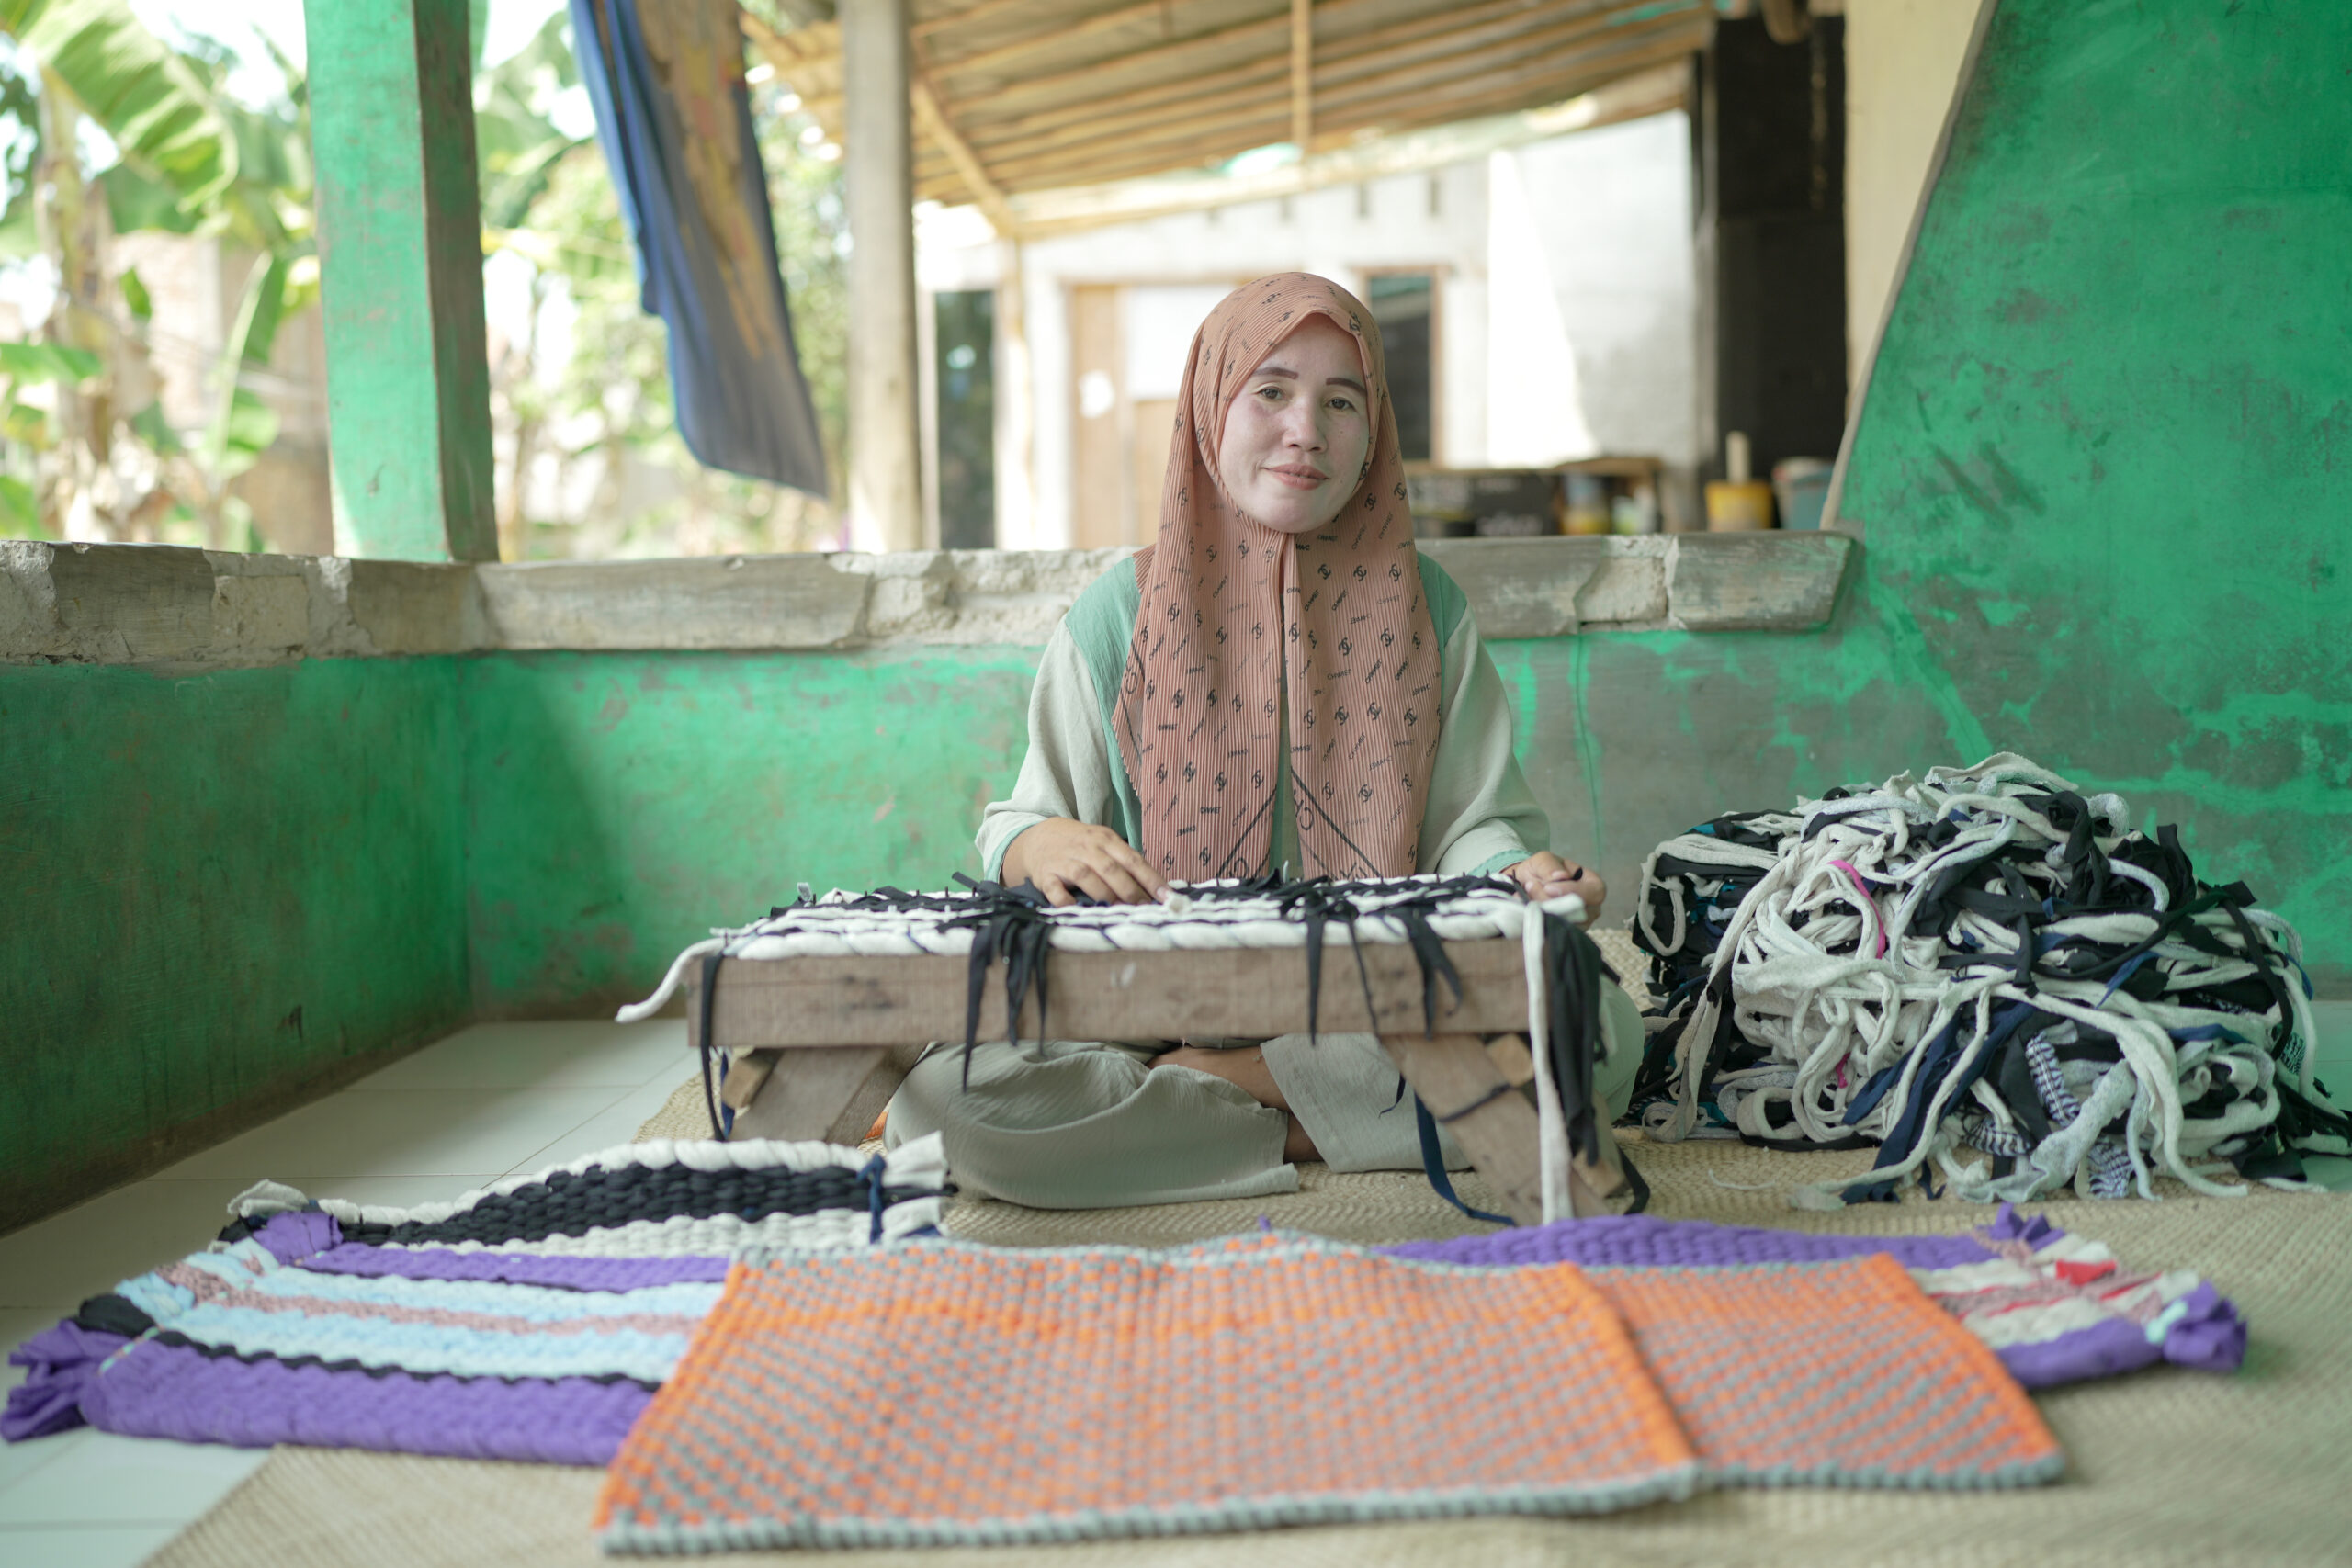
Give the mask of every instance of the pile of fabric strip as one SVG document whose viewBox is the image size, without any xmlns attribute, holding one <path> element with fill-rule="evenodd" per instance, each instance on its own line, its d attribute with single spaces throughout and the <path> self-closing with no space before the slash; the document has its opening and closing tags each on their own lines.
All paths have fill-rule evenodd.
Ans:
<svg viewBox="0 0 2352 1568">
<path fill-rule="evenodd" d="M 865 1249 L 934 1232 L 946 1175 L 936 1136 L 879 1156 L 819 1143 L 656 1141 L 617 1148 L 444 1203 L 403 1211 L 306 1200 L 297 1190 L 264 1182 L 232 1205 L 237 1219 L 209 1249 L 122 1284 L 11 1354 L 30 1374 L 10 1395 L 1 1434 L 15 1441 L 87 1424 L 116 1434 L 259 1447 L 283 1443 L 594 1466 L 607 1461 L 718 1300 L 731 1257 L 748 1246 Z"/>
<path fill-rule="evenodd" d="M 2151 1195 L 2158 1173 L 2215 1196 L 2245 1190 L 2217 1177 L 2299 1183 L 2301 1154 L 2352 1153 L 2352 1126 L 2312 1077 L 2313 1023 L 2299 936 L 2244 887 L 2199 881 L 2174 830 L 2132 831 L 2127 803 L 2110 793 L 2084 797 L 2066 780 L 2007 752 L 1976 765 L 1832 791 L 1792 810 L 1728 814 L 1659 846 L 1644 867 L 1634 935 L 1653 961 L 1654 1018 L 1633 1112 L 1653 1138 L 1727 1135 L 1794 1147 L 1878 1147 L 1871 1175 L 1795 1189 L 1801 1208 L 1893 1197 L 1897 1184 L 1940 1174 L 1969 1201 L 2029 1200 L 2071 1185 L 2084 1196 Z"/>
</svg>

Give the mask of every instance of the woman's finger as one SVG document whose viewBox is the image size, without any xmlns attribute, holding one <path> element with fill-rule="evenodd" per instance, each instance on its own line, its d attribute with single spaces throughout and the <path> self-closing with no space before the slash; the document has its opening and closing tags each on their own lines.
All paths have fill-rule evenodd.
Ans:
<svg viewBox="0 0 2352 1568">
<path fill-rule="evenodd" d="M 1051 872 L 1040 870 L 1032 877 L 1050 905 L 1068 906 L 1075 901 L 1067 885 L 1060 876 Z"/>
<path fill-rule="evenodd" d="M 1091 867 L 1109 890 L 1109 901 L 1130 904 L 1151 902 L 1150 898 L 1127 868 L 1116 859 L 1106 854 Z"/>
<path fill-rule="evenodd" d="M 1121 839 L 1115 840 L 1112 854 L 1133 875 L 1144 897 L 1138 901 L 1156 901 L 1166 890 L 1166 882 L 1136 850 Z"/>
<path fill-rule="evenodd" d="M 1093 865 L 1080 860 L 1063 874 L 1072 886 L 1098 903 L 1119 903 L 1110 886 Z"/>
</svg>

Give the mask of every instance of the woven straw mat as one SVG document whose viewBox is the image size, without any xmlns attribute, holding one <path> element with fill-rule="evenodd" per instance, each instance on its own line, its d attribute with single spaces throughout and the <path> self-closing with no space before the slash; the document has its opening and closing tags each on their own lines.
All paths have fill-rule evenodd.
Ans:
<svg viewBox="0 0 2352 1568">
<path fill-rule="evenodd" d="M 2037 1402 L 2069 1456 L 2065 1479 L 2023 1494 L 1902 1494 L 1814 1489 L 1724 1491 L 1605 1517 L 1566 1520 L 1508 1517 L 1300 1529 L 1236 1535 L 1031 1547 L 743 1554 L 727 1562 L 808 1568 L 997 1568 L 1014 1562 L 1080 1568 L 1642 1568 L 1737 1562 L 1776 1568 L 1985 1568 L 2352 1564 L 2352 1197 L 2257 1190 L 2245 1200 L 2206 1199 L 2163 1183 L 2164 1201 L 2056 1201 L 2030 1207 L 2062 1227 L 2110 1243 L 2129 1265 L 2196 1269 L 2235 1302 L 2253 1327 L 2245 1369 L 2232 1378 L 2165 1368 L 2044 1393 Z M 588 1529 L 603 1472 L 287 1448 L 157 1556 L 150 1568 L 587 1568 L 602 1562 Z M 1112 1211 L 1048 1213 L 989 1201 L 952 1204 L 945 1227 L 957 1236 L 1016 1246 L 1109 1240 L 1159 1246 L 1251 1228 L 1262 1213 L 1278 1225 L 1363 1243 L 1432 1238 L 1480 1228 L 1437 1201 L 1418 1173 L 1337 1174 L 1308 1165 L 1298 1193 L 1268 1199 Z M 1987 1209 L 1919 1199 L 1825 1214 L 1788 1209 L 1787 1189 L 1866 1168 L 1867 1153 L 1786 1153 L 1718 1142 L 1654 1145 L 1625 1134 L 1663 1216 L 1858 1235 L 1962 1231 L 1985 1222 Z M 699 1084 L 647 1123 L 639 1136 L 694 1135 L 702 1128 Z M 1487 1195 L 1474 1176 L 1457 1182 L 1474 1205 Z"/>
</svg>

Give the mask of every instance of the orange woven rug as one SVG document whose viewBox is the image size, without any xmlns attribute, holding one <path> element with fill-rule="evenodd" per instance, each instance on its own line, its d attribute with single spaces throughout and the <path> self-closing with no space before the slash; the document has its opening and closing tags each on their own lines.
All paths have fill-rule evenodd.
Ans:
<svg viewBox="0 0 2352 1568">
<path fill-rule="evenodd" d="M 731 1269 L 722 1300 L 611 1464 L 595 1518 L 606 1551 L 684 1552 L 752 1548 L 1027 1542 L 1468 1514 L 1594 1512 L 1690 1495 L 1713 1467 L 1728 1479 L 1984 1486 L 2046 1477 L 2057 1465 L 2056 1445 L 1997 1361 L 1884 1258 L 1747 1269 L 1581 1271 L 1570 1265 L 1478 1269 L 1398 1258 L 1279 1232 L 1159 1251 L 1103 1247 L 1014 1250 L 943 1240 L 838 1256 L 797 1249 L 749 1254 Z M 1812 1354 L 1745 1332 L 1754 1311 L 1800 1315 L 1812 1325 Z M 1836 1352 L 1860 1342 L 1871 1365 L 1832 1371 Z"/>
</svg>

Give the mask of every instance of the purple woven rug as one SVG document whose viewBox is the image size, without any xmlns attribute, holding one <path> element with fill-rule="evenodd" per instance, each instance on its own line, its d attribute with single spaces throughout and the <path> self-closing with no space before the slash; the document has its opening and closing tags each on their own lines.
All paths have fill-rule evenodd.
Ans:
<svg viewBox="0 0 2352 1568">
<path fill-rule="evenodd" d="M 2004 1203 L 1991 1224 L 1965 1235 L 1870 1237 L 1818 1235 L 1634 1215 L 1595 1218 L 1385 1248 L 1395 1255 L 1460 1264 L 1496 1266 L 1566 1262 L 1592 1267 L 1728 1267 L 1779 1262 L 1818 1262 L 1885 1253 L 1903 1265 L 1928 1293 L 1990 1345 L 2020 1383 L 2031 1389 L 2112 1375 L 2164 1361 L 2214 1371 L 2234 1371 L 2244 1358 L 2247 1329 L 2232 1303 L 2194 1273 L 2128 1271 L 2104 1244 L 2067 1235 L 2040 1217 L 2023 1218 Z"/>
<path fill-rule="evenodd" d="M 282 1443 L 597 1466 L 607 1461 L 717 1300 L 735 1246 L 763 1240 L 821 1247 L 866 1246 L 928 1231 L 937 1215 L 944 1173 L 932 1139 L 880 1158 L 812 1144 L 635 1145 L 445 1203 L 408 1212 L 302 1203 L 301 1194 L 266 1185 L 239 1199 L 237 1219 L 212 1247 L 126 1282 L 11 1354 L 30 1374 L 9 1396 L 0 1435 L 17 1441 L 86 1424 L 118 1434 L 261 1447 Z"/>
</svg>

